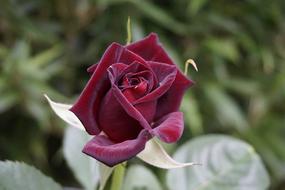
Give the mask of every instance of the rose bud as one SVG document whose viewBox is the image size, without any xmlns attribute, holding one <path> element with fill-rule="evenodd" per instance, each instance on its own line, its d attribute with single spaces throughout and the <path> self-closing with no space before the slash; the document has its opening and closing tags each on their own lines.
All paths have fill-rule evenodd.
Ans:
<svg viewBox="0 0 285 190">
<path fill-rule="evenodd" d="M 101 59 L 97 64 L 91 66 L 88 70 L 92 75 L 77 101 L 70 109 L 80 120 L 88 133 L 94 136 L 84 147 L 83 152 L 104 163 L 110 167 L 134 157 L 144 149 L 146 142 L 155 136 L 167 143 L 172 143 L 177 141 L 181 137 L 184 127 L 183 114 L 178 111 L 185 90 L 193 84 L 177 67 L 169 57 L 159 42 L 156 34 L 152 33 L 144 39 L 125 46 L 113 42 L 108 48 Z"/>
</svg>

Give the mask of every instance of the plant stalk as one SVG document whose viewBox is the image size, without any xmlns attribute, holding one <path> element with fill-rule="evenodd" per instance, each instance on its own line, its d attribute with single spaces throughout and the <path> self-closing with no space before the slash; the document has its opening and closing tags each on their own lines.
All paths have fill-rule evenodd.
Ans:
<svg viewBox="0 0 285 190">
<path fill-rule="evenodd" d="M 111 189 L 109 190 L 121 190 L 123 182 L 125 171 L 126 166 L 126 162 L 121 164 L 120 164 L 116 166 L 113 173 L 112 180 Z"/>
</svg>

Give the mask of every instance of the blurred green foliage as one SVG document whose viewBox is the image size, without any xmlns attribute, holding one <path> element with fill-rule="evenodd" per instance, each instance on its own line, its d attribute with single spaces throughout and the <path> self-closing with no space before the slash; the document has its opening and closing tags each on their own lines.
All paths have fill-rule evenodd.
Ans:
<svg viewBox="0 0 285 190">
<path fill-rule="evenodd" d="M 51 175 L 62 184 L 70 185 L 76 183 L 61 155 L 62 129 L 63 123 L 52 113 L 41 94 L 46 93 L 58 101 L 70 103 L 77 97 L 89 77 L 85 69 L 98 61 L 108 44 L 114 41 L 124 44 L 126 39 L 126 21 L 130 15 L 134 40 L 138 40 L 150 32 L 157 32 L 174 61 L 183 69 L 185 60 L 191 58 L 195 60 L 200 70 L 197 74 L 193 69 L 188 73 L 197 83 L 185 96 L 182 107 L 185 114 L 186 131 L 180 144 L 192 137 L 209 133 L 222 133 L 236 136 L 249 142 L 261 156 L 271 174 L 272 182 L 272 189 L 280 189 L 285 186 L 285 43 L 285 0 L 217 0 L 213 1 L 205 0 L 144 0 L 50 0 L 0 0 L 0 159 L 21 160 L 37 166 Z M 177 145 L 171 145 L 168 150 L 174 150 Z"/>
</svg>

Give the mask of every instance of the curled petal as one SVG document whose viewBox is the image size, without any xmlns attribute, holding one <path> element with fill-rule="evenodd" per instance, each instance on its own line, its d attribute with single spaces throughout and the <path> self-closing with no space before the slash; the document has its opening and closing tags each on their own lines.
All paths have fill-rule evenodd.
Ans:
<svg viewBox="0 0 285 190">
<path fill-rule="evenodd" d="M 164 149 L 159 143 L 154 140 L 156 139 L 152 139 L 147 142 L 144 150 L 136 156 L 145 162 L 156 167 L 162 168 L 165 169 L 169 169 L 180 168 L 194 165 L 198 165 L 194 163 L 180 163 L 172 159 L 167 153 Z"/>
<path fill-rule="evenodd" d="M 121 63 L 117 63 L 112 65 L 109 69 L 109 72 L 111 72 L 114 79 L 114 82 L 117 86 L 118 84 L 119 80 L 125 77 L 134 76 L 141 76 L 145 78 L 148 82 L 150 87 L 152 88 L 155 84 L 156 86 L 157 81 L 155 73 L 153 73 L 152 68 L 151 70 L 150 66 L 145 63 L 143 63 L 135 61 L 129 65 L 123 64 L 125 65 L 124 69 L 123 67 L 118 67 L 122 64 Z"/>
<path fill-rule="evenodd" d="M 184 127 L 183 117 L 183 113 L 181 112 L 174 112 L 165 116 L 158 121 L 155 125 L 156 125 L 154 129 L 153 130 L 155 135 L 161 140 L 167 143 L 173 143 L 180 139 L 180 138 L 182 135 Z"/>
<path fill-rule="evenodd" d="M 115 76 L 117 76 L 121 75 L 121 74 L 125 69 L 129 67 L 129 65 L 122 63 L 115 63 L 111 65 L 110 68 L 112 68 L 112 71 Z"/>
<path fill-rule="evenodd" d="M 149 61 L 151 62 L 148 62 L 156 76 L 159 83 L 159 86 L 154 90 L 150 93 L 134 102 L 134 104 L 140 103 L 143 102 L 152 101 L 157 99 L 167 92 L 172 85 L 175 79 L 176 79 L 177 69 L 175 65 L 168 65 L 161 63 L 153 62 Z"/>
<path fill-rule="evenodd" d="M 95 137 L 86 144 L 83 150 L 84 153 L 95 158 L 96 159 L 111 167 L 117 164 L 125 161 L 130 159 L 136 155 L 140 152 L 145 148 L 145 144 L 151 137 L 151 135 L 145 130 L 143 130 L 136 139 L 130 140 L 125 141 L 120 143 L 114 143 L 105 136 L 101 135 L 99 135 Z"/>
</svg>

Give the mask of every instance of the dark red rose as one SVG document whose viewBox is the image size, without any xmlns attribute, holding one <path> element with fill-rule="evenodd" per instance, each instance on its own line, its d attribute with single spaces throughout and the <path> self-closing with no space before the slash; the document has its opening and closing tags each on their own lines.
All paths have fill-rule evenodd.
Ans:
<svg viewBox="0 0 285 190">
<path fill-rule="evenodd" d="M 165 142 L 170 143 L 176 142 L 181 136 L 184 129 L 183 114 L 178 111 L 185 90 L 194 83 L 183 75 L 167 54 L 160 44 L 157 35 L 152 33 L 144 39 L 126 46 L 121 45 L 117 43 L 112 43 L 106 51 L 98 64 L 91 66 L 87 71 L 93 74 L 74 106 L 70 109 L 80 120 L 89 134 L 95 137 L 84 146 L 83 152 L 108 165 L 112 166 L 129 159 L 135 156 L 145 148 L 145 143 L 154 136 Z"/>
</svg>

